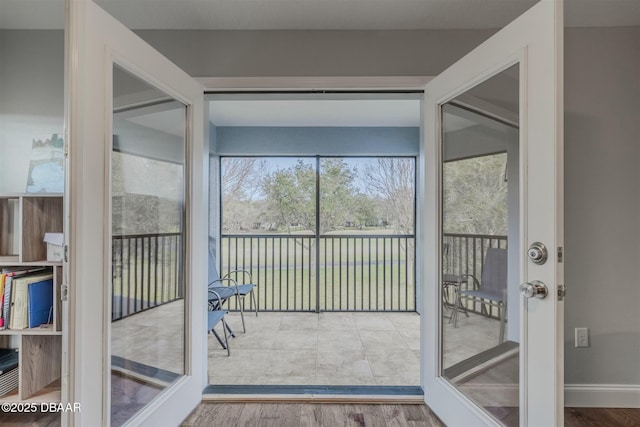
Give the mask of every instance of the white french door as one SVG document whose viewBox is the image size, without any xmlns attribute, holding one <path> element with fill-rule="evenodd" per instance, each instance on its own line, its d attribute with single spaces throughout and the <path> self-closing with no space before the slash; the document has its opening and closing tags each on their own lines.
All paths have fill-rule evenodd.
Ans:
<svg viewBox="0 0 640 427">
<path fill-rule="evenodd" d="M 424 202 L 422 225 L 425 251 L 422 273 L 426 287 L 423 299 L 426 314 L 422 318 L 422 382 L 426 402 L 448 426 L 502 425 L 550 426 L 563 424 L 563 304 L 557 290 L 563 283 L 563 212 L 562 1 L 543 0 L 427 84 L 425 89 Z M 542 251 L 529 246 L 540 241 L 548 251 L 546 261 L 532 259 Z M 542 293 L 530 296 L 544 285 L 548 290 L 545 298 Z M 490 298 L 478 292 L 492 289 Z M 531 298 L 521 292 L 522 283 Z"/>
<path fill-rule="evenodd" d="M 67 0 L 70 99 L 69 108 L 69 222 L 69 336 L 70 356 L 69 401 L 82 402 L 82 411 L 72 415 L 68 421 L 73 425 L 178 425 L 201 400 L 201 394 L 206 381 L 205 363 L 204 290 L 206 262 L 205 150 L 203 143 L 203 87 L 91 1 Z M 133 203 L 154 221 L 146 231 L 128 207 Z M 119 399 L 125 403 L 118 409 L 116 403 Z M 129 402 L 136 405 L 133 409 L 125 407 Z"/>
</svg>

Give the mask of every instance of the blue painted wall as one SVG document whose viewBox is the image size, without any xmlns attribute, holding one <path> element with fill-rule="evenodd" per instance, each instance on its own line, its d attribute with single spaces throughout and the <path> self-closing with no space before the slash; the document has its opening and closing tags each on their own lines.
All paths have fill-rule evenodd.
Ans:
<svg viewBox="0 0 640 427">
<path fill-rule="evenodd" d="M 354 155 L 404 155 L 417 156 L 419 152 L 420 136 L 418 127 L 225 127 L 217 126 L 215 138 L 211 135 L 212 152 L 219 155 Z"/>
</svg>

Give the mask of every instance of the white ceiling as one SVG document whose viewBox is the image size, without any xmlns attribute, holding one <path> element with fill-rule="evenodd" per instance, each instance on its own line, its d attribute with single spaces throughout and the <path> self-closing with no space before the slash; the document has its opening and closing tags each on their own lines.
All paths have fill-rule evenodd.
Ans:
<svg viewBox="0 0 640 427">
<path fill-rule="evenodd" d="M 467 29 L 500 28 L 529 8 L 537 0 L 96 0 L 99 4 L 130 28 L 135 29 L 270 30 L 397 30 L 420 29 Z M 621 26 L 640 25 L 640 0 L 565 0 L 566 6 L 565 18 L 568 26 Z M 63 0 L 0 0 L 0 28 L 62 28 L 64 13 Z"/>
<path fill-rule="evenodd" d="M 285 127 L 421 127 L 420 100 L 377 100 L 373 101 L 353 100 L 320 101 L 316 100 L 282 101 L 271 101 L 223 100 L 225 101 L 210 101 L 210 121 L 217 126 Z M 180 137 L 184 136 L 184 117 L 174 109 L 136 115 L 135 110 L 128 111 L 121 118 L 136 124 Z M 452 107 L 445 113 L 447 133 L 478 125 L 478 116 Z"/>
<path fill-rule="evenodd" d="M 160 111 L 139 116 L 127 117 L 126 120 L 139 125 L 143 127 L 152 129 L 180 137 L 184 137 L 186 124 L 185 121 L 185 116 L 183 112 L 173 109 L 175 110 Z"/>
<path fill-rule="evenodd" d="M 420 101 L 416 99 L 394 100 L 305 100 L 215 100 L 209 102 L 209 115 L 211 123 L 217 126 L 284 127 L 419 127 L 421 122 Z M 168 103 L 152 107 L 127 110 L 118 114 L 118 118 L 141 126 L 181 137 L 183 136 L 185 127 L 184 116 L 174 107 L 181 107 L 176 103 Z M 449 121 L 457 130 L 477 123 L 453 115 Z"/>
</svg>

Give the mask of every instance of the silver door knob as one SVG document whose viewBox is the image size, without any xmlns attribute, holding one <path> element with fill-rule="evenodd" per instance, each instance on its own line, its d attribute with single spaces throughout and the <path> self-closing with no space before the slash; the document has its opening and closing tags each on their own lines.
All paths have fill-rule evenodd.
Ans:
<svg viewBox="0 0 640 427">
<path fill-rule="evenodd" d="M 526 298 L 530 298 L 534 297 L 540 299 L 544 299 L 548 294 L 548 290 L 546 285 L 540 281 L 536 280 L 528 283 L 524 283 L 520 285 L 520 290 L 521 294 L 525 296 Z"/>
</svg>

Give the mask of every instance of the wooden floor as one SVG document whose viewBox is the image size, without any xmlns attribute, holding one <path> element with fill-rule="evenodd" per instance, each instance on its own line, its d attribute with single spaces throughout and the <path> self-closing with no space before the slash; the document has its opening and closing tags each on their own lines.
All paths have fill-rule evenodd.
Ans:
<svg viewBox="0 0 640 427">
<path fill-rule="evenodd" d="M 565 427 L 596 427 L 609 426 L 640 427 L 640 409 L 608 408 L 565 408 Z"/>
<path fill-rule="evenodd" d="M 381 405 L 319 404 L 201 403 L 182 424 L 183 427 L 218 426 L 228 427 L 241 426 L 272 426 L 276 427 L 299 426 L 355 426 L 360 427 L 367 426 L 409 426 L 416 427 L 445 426 L 426 405 Z M 565 427 L 640 427 L 640 409 L 588 408 L 565 408 Z M 0 427 L 18 427 L 27 426 L 52 427 L 60 425 L 60 415 L 49 413 L 31 413 L 13 414 L 0 412 Z"/>
<path fill-rule="evenodd" d="M 253 403 L 248 404 L 238 403 L 203 403 L 183 422 L 182 427 L 217 426 L 231 427 L 236 426 L 284 427 L 313 426 L 337 427 L 342 426 L 378 426 L 382 427 L 391 426 L 440 427 L 444 425 L 426 405 L 332 404 L 307 404 Z"/>
<path fill-rule="evenodd" d="M 241 426 L 285 427 L 290 426 L 353 426 L 362 427 L 377 426 L 384 427 L 388 426 L 439 427 L 444 425 L 426 405 L 332 404 L 221 403 L 201 403 L 182 424 L 183 427 L 218 426 L 230 427 Z M 640 409 L 596 408 L 565 408 L 565 427 L 640 427 Z"/>
</svg>

